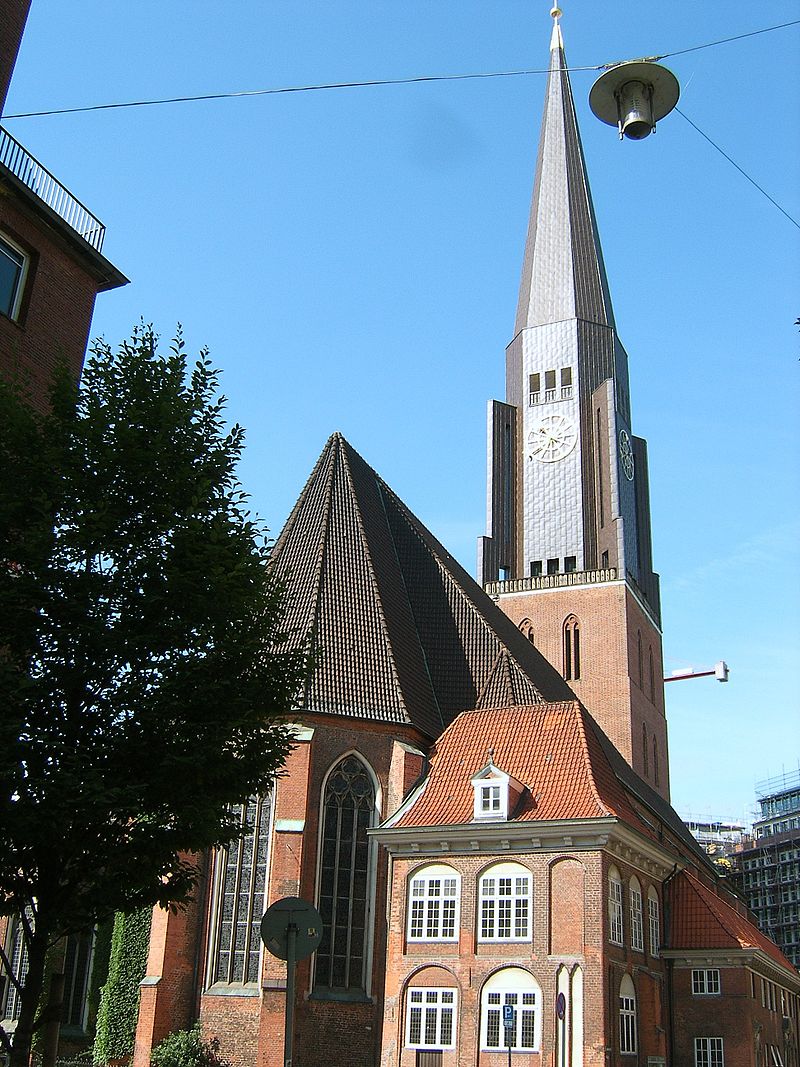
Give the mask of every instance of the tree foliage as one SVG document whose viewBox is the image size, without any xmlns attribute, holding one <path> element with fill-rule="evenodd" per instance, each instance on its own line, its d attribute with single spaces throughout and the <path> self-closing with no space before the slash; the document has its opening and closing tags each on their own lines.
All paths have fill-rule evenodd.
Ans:
<svg viewBox="0 0 800 1067">
<path fill-rule="evenodd" d="M 48 944 L 117 910 L 181 903 L 190 898 L 198 873 L 185 857 L 231 839 L 239 832 L 228 807 L 268 788 L 290 745 L 280 719 L 288 713 L 304 669 L 304 654 L 280 632 L 285 592 L 269 571 L 266 533 L 252 517 L 235 472 L 245 439 L 240 426 L 226 427 L 219 378 L 205 351 L 189 369 L 181 336 L 163 356 L 151 328 L 141 327 L 115 351 L 103 341 L 92 347 L 79 391 L 61 374 L 54 387 L 50 413 L 38 416 L 7 384 L 0 387 L 0 913 L 34 916 L 26 928 L 29 970 L 14 1042 L 13 1062 L 24 1064 Z"/>
</svg>

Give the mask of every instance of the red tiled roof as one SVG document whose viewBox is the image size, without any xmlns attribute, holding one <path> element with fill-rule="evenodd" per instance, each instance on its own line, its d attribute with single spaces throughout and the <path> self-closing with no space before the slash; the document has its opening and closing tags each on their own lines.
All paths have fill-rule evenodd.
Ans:
<svg viewBox="0 0 800 1067">
<path fill-rule="evenodd" d="M 468 823 L 473 819 L 474 795 L 470 779 L 486 765 L 489 747 L 493 750 L 493 764 L 528 787 L 510 821 L 534 821 L 603 818 L 614 815 L 638 829 L 648 831 L 637 815 L 588 723 L 588 714 L 577 701 L 477 710 L 462 713 L 443 733 L 436 745 L 425 790 L 397 822 L 396 826 L 425 826 Z"/>
<path fill-rule="evenodd" d="M 740 912 L 712 889 L 706 886 L 688 871 L 684 869 L 668 884 L 671 900 L 670 944 L 666 947 L 677 949 L 743 949 L 750 948 L 759 949 L 784 968 L 795 970 L 776 945 Z"/>
</svg>

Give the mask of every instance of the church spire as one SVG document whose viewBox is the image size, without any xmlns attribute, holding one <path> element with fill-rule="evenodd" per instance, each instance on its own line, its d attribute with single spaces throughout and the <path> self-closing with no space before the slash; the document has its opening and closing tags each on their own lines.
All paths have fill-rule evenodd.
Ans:
<svg viewBox="0 0 800 1067">
<path fill-rule="evenodd" d="M 578 319 L 614 328 L 614 320 L 578 129 L 560 25 L 561 10 L 555 6 L 551 12 L 554 22 L 550 46 L 550 64 L 515 329 L 515 335 L 524 329 L 570 319 Z"/>
</svg>

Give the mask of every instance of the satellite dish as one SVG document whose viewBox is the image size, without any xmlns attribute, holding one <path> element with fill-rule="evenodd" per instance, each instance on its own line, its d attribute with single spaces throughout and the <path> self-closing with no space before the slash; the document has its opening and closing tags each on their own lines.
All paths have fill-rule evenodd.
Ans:
<svg viewBox="0 0 800 1067">
<path fill-rule="evenodd" d="M 657 122 L 676 107 L 680 94 L 680 85 L 670 70 L 654 62 L 642 61 L 631 61 L 618 64 L 607 71 L 596 81 L 590 92 L 589 99 L 590 108 L 601 121 L 618 128 L 621 140 L 624 136 L 636 140 L 642 140 L 655 130 Z"/>
</svg>

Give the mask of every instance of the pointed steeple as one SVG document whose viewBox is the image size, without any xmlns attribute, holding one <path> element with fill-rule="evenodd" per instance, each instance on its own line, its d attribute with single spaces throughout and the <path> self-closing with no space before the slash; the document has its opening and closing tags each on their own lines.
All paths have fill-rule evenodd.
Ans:
<svg viewBox="0 0 800 1067">
<path fill-rule="evenodd" d="M 555 22 L 551 39 L 550 64 L 515 329 L 515 335 L 525 328 L 576 318 L 605 326 L 614 327 L 613 314 L 595 220 L 564 51 L 558 8 L 553 8 Z"/>
</svg>

